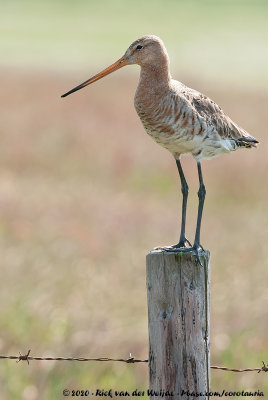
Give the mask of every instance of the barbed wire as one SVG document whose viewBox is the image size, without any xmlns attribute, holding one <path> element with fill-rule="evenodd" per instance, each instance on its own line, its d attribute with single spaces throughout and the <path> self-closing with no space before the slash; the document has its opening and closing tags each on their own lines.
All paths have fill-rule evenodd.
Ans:
<svg viewBox="0 0 268 400">
<path fill-rule="evenodd" d="M 237 369 L 224 367 L 214 366 L 210 366 L 211 369 L 221 370 L 235 372 L 248 372 L 257 371 L 258 373 L 263 372 L 268 372 L 268 366 L 262 360 L 263 366 L 260 368 L 253 368 Z"/>
<path fill-rule="evenodd" d="M 21 361 L 27 361 L 29 366 L 29 361 L 73 361 L 86 362 L 93 361 L 106 362 L 111 361 L 115 362 L 136 363 L 148 363 L 148 359 L 136 359 L 130 352 L 130 356 L 126 359 L 120 358 L 111 358 L 105 357 L 95 358 L 73 357 L 38 357 L 30 356 L 31 349 L 23 356 L 19 351 L 19 355 L 15 356 L 6 356 L 0 355 L 0 359 L 7 359 L 16 360 L 17 363 Z M 263 365 L 259 368 L 250 368 L 240 369 L 230 368 L 218 366 L 210 366 L 211 369 L 227 371 L 236 372 L 250 372 L 254 371 L 259 373 L 262 372 L 268 372 L 268 365 L 266 365 L 264 361 L 262 361 Z"/>
</svg>

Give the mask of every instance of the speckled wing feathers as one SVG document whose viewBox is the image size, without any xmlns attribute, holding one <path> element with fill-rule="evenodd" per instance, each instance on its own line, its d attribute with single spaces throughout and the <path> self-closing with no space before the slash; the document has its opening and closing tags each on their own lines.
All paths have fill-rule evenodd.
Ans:
<svg viewBox="0 0 268 400">
<path fill-rule="evenodd" d="M 183 93 L 186 97 L 190 101 L 193 108 L 193 112 L 198 114 L 199 118 L 200 116 L 209 128 L 209 126 L 214 127 L 214 128 L 222 139 L 226 139 L 235 140 L 237 146 L 251 147 L 255 147 L 258 142 L 256 139 L 247 132 L 232 121 L 216 103 L 204 95 L 196 91 L 187 88 Z"/>
<path fill-rule="evenodd" d="M 240 147 L 256 147 L 257 140 L 233 122 L 216 103 L 204 95 L 190 88 L 175 80 L 171 79 L 167 85 L 161 85 L 157 80 L 153 85 L 150 77 L 142 75 L 135 96 L 135 108 L 147 132 L 155 141 L 168 150 L 177 158 L 184 154 L 192 154 L 197 160 L 213 158 L 221 154 L 235 150 Z"/>
</svg>

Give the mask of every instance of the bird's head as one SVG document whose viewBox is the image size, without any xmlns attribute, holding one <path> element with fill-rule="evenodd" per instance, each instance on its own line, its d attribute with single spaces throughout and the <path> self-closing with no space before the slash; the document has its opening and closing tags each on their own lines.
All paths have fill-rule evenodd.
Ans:
<svg viewBox="0 0 268 400">
<path fill-rule="evenodd" d="M 81 89 L 86 86 L 121 68 L 127 65 L 137 64 L 143 67 L 149 67 L 155 68 L 156 64 L 163 68 L 169 65 L 169 60 L 167 52 L 163 43 L 161 39 L 156 36 L 149 35 L 147 36 L 143 36 L 132 43 L 121 58 L 113 64 L 108 67 L 99 73 L 61 96 L 61 97 L 65 97 L 74 92 Z"/>
<path fill-rule="evenodd" d="M 164 44 L 160 38 L 152 35 L 147 35 L 149 36 L 144 36 L 134 41 L 129 47 L 123 56 L 126 60 L 126 65 L 135 64 L 142 66 L 153 66 L 160 63 L 165 65 L 168 60 L 168 55 Z"/>
</svg>

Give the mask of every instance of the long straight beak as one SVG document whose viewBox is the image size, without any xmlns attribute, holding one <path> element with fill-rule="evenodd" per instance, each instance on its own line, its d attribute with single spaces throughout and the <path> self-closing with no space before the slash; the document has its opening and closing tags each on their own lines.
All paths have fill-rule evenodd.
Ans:
<svg viewBox="0 0 268 400">
<path fill-rule="evenodd" d="M 123 57 L 121 58 L 113 64 L 94 76 L 69 91 L 61 96 L 61 97 L 65 97 L 74 92 L 79 90 L 92 83 L 117 70 L 121 68 L 127 64 L 127 59 Z"/>
</svg>

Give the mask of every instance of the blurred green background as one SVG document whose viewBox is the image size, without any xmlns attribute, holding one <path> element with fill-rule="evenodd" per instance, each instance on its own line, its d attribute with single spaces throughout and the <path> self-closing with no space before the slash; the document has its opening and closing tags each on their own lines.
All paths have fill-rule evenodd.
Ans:
<svg viewBox="0 0 268 400">
<path fill-rule="evenodd" d="M 139 72 L 139 67 L 125 68 L 64 100 L 59 96 L 119 58 L 133 40 L 144 34 L 155 34 L 163 39 L 170 56 L 173 77 L 213 98 L 238 123 L 261 141 L 258 150 L 244 150 L 203 163 L 207 193 L 202 232 L 202 244 L 211 251 L 212 282 L 211 295 L 211 364 L 237 368 L 260 367 L 262 360 L 268 361 L 267 336 L 268 321 L 267 306 L 267 240 L 268 236 L 267 197 L 268 146 L 266 141 L 268 44 L 268 3 L 264 0 L 183 1 L 63 0 L 1 1 L 0 28 L 1 133 L 0 138 L 0 228 L 1 241 L 0 316 L 0 354 L 18 354 L 31 348 L 34 355 L 97 357 L 128 357 L 130 352 L 138 358 L 147 358 L 147 311 L 145 277 L 145 255 L 154 246 L 174 243 L 178 240 L 181 196 L 175 163 L 170 154 L 155 144 L 145 133 L 133 107 L 133 99 Z M 147 389 L 147 366 L 138 364 L 45 362 L 19 363 L 2 360 L 0 364 L 0 400 L 62 399 L 62 389 L 110 388 L 125 390 Z M 261 390 L 268 395 L 268 383 L 266 374 L 212 371 L 212 390 Z M 187 228 L 189 238 L 193 239 L 197 209 L 197 174 L 194 160 L 190 157 L 182 160 L 190 187 Z"/>
</svg>

